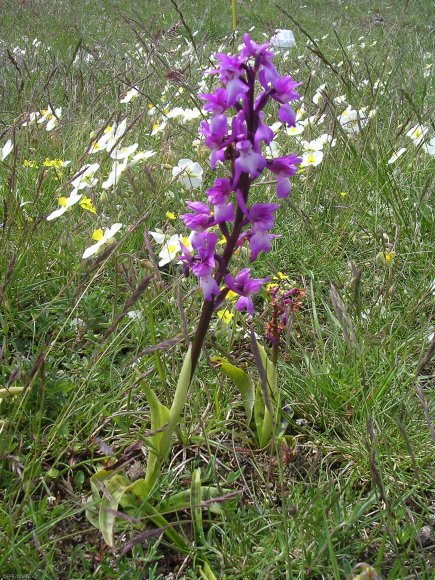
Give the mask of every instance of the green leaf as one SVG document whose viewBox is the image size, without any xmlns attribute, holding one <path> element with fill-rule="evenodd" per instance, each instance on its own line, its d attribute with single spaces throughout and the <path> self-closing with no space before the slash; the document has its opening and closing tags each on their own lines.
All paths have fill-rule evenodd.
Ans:
<svg viewBox="0 0 435 580">
<path fill-rule="evenodd" d="M 191 509 L 193 529 L 195 541 L 197 545 L 204 544 L 204 534 L 202 520 L 202 511 L 201 502 L 202 498 L 201 487 L 201 473 L 200 468 L 196 468 L 192 474 L 191 489 Z"/>
<path fill-rule="evenodd" d="M 143 388 L 148 403 L 150 407 L 151 415 L 151 430 L 157 432 L 151 438 L 151 443 L 149 451 L 145 479 L 148 488 L 151 488 L 154 482 L 152 479 L 156 471 L 158 472 L 159 468 L 159 464 L 162 459 L 161 441 L 164 433 L 162 430 L 169 420 L 169 409 L 160 402 L 152 389 L 148 384 L 144 383 Z M 135 492 L 138 496 L 137 490 L 141 494 L 145 493 L 144 487 L 139 491 L 142 484 L 135 485 Z"/>
<path fill-rule="evenodd" d="M 249 375 L 241 369 L 230 363 L 226 359 L 219 357 L 214 357 L 210 360 L 218 365 L 227 376 L 234 381 L 241 394 L 247 418 L 247 424 L 250 425 L 252 418 L 255 395 L 255 390 Z"/>
<path fill-rule="evenodd" d="M 207 562 L 205 562 L 202 567 L 198 568 L 198 572 L 199 572 L 201 578 L 205 580 L 217 580 L 217 578 L 214 574 L 212 570 Z"/>
<path fill-rule="evenodd" d="M 273 435 L 277 418 L 276 410 L 279 409 L 279 392 L 277 386 L 277 377 L 276 368 L 273 362 L 269 359 L 263 346 L 256 342 L 261 362 L 266 380 L 265 385 L 260 384 L 256 390 L 255 409 L 255 421 L 257 429 L 257 433 L 260 447 L 265 447 L 270 441 Z"/>
<path fill-rule="evenodd" d="M 99 515 L 99 528 L 107 545 L 113 548 L 113 533 L 116 516 L 114 512 L 118 510 L 119 501 L 127 488 L 129 487 L 130 481 L 124 476 L 120 474 L 116 474 L 108 480 L 106 485 L 107 493 L 103 495 L 100 506 Z"/>
<path fill-rule="evenodd" d="M 191 495 L 191 489 L 179 492 L 168 497 L 158 504 L 157 508 L 159 512 L 167 514 L 189 508 L 192 504 Z M 201 486 L 201 502 L 218 497 L 220 497 L 224 494 L 231 493 L 231 489 L 220 488 L 213 486 Z M 221 514 L 222 510 L 219 503 L 210 503 L 207 507 L 212 513 Z"/>
</svg>

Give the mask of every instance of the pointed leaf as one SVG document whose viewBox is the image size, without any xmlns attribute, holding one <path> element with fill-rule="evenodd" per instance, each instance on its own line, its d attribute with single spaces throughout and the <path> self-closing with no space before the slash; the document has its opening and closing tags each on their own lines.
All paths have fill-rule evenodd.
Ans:
<svg viewBox="0 0 435 580">
<path fill-rule="evenodd" d="M 99 528 L 107 545 L 113 548 L 113 532 L 116 516 L 114 512 L 118 510 L 119 501 L 125 490 L 130 485 L 130 481 L 124 476 L 120 474 L 116 474 L 107 481 L 108 496 L 104 495 L 101 501 L 99 513 Z"/>
<path fill-rule="evenodd" d="M 255 390 L 252 381 L 248 374 L 238 367 L 229 363 L 226 359 L 219 357 L 213 357 L 211 360 L 219 365 L 223 372 L 231 379 L 232 379 L 240 391 L 247 418 L 247 424 L 250 425 L 252 417 L 255 395 Z"/>
<path fill-rule="evenodd" d="M 202 497 L 201 490 L 201 473 L 200 468 L 196 468 L 192 474 L 191 489 L 191 509 L 193 529 L 196 545 L 204 543 L 204 534 L 202 520 L 202 514 L 201 501 Z"/>
</svg>

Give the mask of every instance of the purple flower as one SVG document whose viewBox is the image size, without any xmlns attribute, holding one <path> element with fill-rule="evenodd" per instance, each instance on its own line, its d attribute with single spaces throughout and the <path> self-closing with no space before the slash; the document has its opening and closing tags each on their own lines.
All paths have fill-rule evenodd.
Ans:
<svg viewBox="0 0 435 580">
<path fill-rule="evenodd" d="M 267 230 L 264 230 L 260 228 L 252 228 L 248 234 L 251 253 L 250 260 L 253 261 L 257 258 L 259 253 L 262 252 L 266 253 L 270 251 L 271 247 L 271 241 L 275 238 L 280 236 L 273 234 L 269 234 Z"/>
<path fill-rule="evenodd" d="M 302 84 L 295 81 L 289 76 L 284 76 L 282 77 L 278 77 L 272 82 L 272 86 L 274 90 L 271 93 L 271 97 L 278 102 L 284 104 L 288 103 L 290 101 L 296 100 L 300 98 L 299 93 L 294 89 Z"/>
<path fill-rule="evenodd" d="M 291 185 L 289 177 L 295 175 L 297 171 L 297 165 L 301 163 L 302 159 L 293 154 L 267 161 L 268 169 L 274 173 L 277 177 L 277 194 L 279 198 L 287 198 L 291 190 Z"/>
<path fill-rule="evenodd" d="M 235 278 L 231 275 L 225 275 L 225 282 L 228 288 L 240 296 L 236 304 L 236 308 L 240 311 L 246 309 L 250 315 L 254 315 L 254 308 L 251 296 L 257 294 L 260 289 L 261 285 L 269 280 L 269 277 L 262 279 L 250 279 L 250 268 L 245 268 L 238 273 Z"/>
<path fill-rule="evenodd" d="M 219 286 L 216 281 L 211 275 L 207 275 L 209 276 L 200 277 L 199 281 L 200 287 L 204 295 L 204 299 L 207 301 L 212 301 L 213 296 L 219 296 L 220 292 Z"/>
<path fill-rule="evenodd" d="M 228 201 L 232 191 L 230 180 L 225 178 L 219 178 L 214 181 L 214 186 L 207 191 L 209 204 L 210 203 L 214 205 L 214 222 L 217 224 L 227 221 L 234 222 L 234 207 L 233 203 L 228 203 Z"/>
<path fill-rule="evenodd" d="M 294 110 L 290 105 L 286 104 L 282 104 L 279 109 L 278 116 L 280 121 L 292 127 L 296 126 L 296 114 Z"/>
<path fill-rule="evenodd" d="M 248 231 L 243 239 L 248 238 L 251 251 L 250 259 L 253 261 L 257 258 L 258 254 L 262 251 L 266 253 L 270 250 L 272 239 L 279 236 L 267 233 L 274 227 L 275 213 L 279 207 L 279 204 L 270 204 L 266 203 L 254 204 L 249 210 L 244 201 L 242 193 L 238 190 L 236 194 L 239 206 L 253 227 Z"/>
<path fill-rule="evenodd" d="M 239 154 L 235 161 L 235 170 L 234 183 L 236 183 L 242 173 L 247 173 L 252 180 L 258 177 L 266 165 L 266 159 L 259 153 L 255 151 L 251 142 L 248 139 L 236 142 L 236 149 Z"/>
<path fill-rule="evenodd" d="M 239 189 L 236 194 L 239 207 L 240 207 L 250 223 L 256 227 L 265 230 L 273 229 L 275 217 L 275 213 L 279 207 L 279 204 L 261 203 L 252 205 L 248 210 L 241 191 Z"/>
<path fill-rule="evenodd" d="M 224 84 L 227 94 L 227 106 L 229 107 L 234 105 L 238 99 L 248 92 L 249 88 L 245 81 L 240 78 L 244 72 L 242 66 L 244 63 L 244 59 L 239 58 L 237 55 L 231 56 L 221 53 L 214 55 L 220 63 L 220 68 L 212 72 L 219 73 L 221 82 Z"/>
<path fill-rule="evenodd" d="M 206 229 L 211 225 L 212 225 L 213 221 L 210 215 L 210 209 L 208 205 L 201 202 L 194 202 L 188 201 L 187 204 L 190 209 L 194 210 L 194 213 L 190 213 L 184 214 L 180 216 L 183 221 L 188 228 L 196 232 L 202 232 Z"/>
<path fill-rule="evenodd" d="M 209 276 L 212 272 L 215 266 L 215 258 L 214 256 L 215 248 L 218 238 L 217 234 L 213 232 L 208 233 L 203 233 L 192 238 L 192 247 L 197 251 L 197 255 L 191 267 L 194 274 L 199 277 Z"/>
<path fill-rule="evenodd" d="M 215 114 L 220 114 L 227 110 L 228 106 L 227 102 L 228 98 L 227 91 L 222 88 L 217 88 L 214 93 L 206 94 L 199 94 L 200 98 L 205 101 L 204 109 Z"/>
<path fill-rule="evenodd" d="M 205 136 L 205 145 L 212 150 L 210 161 L 211 168 L 214 169 L 218 160 L 223 161 L 224 159 L 224 151 L 220 151 L 227 145 L 225 139 L 228 132 L 228 122 L 226 116 L 222 114 L 211 116 L 210 122 L 204 121 L 201 122 L 200 132 Z"/>
<path fill-rule="evenodd" d="M 264 141 L 268 145 L 271 143 L 275 136 L 273 130 L 267 125 L 262 121 L 265 117 L 265 113 L 263 111 L 259 111 L 258 115 L 259 119 L 258 126 L 254 139 L 254 140 L 257 145 L 260 141 Z"/>
<path fill-rule="evenodd" d="M 267 82 L 272 82 L 272 80 L 279 76 L 278 73 L 272 63 L 275 56 L 274 52 L 272 50 L 268 50 L 270 45 L 269 41 L 260 45 L 251 39 L 248 33 L 244 35 L 244 42 L 245 46 L 241 52 L 241 56 L 247 59 L 250 57 L 254 58 L 256 66 L 262 66 Z"/>
<path fill-rule="evenodd" d="M 188 275 L 190 269 L 199 279 L 200 288 L 203 292 L 205 301 L 210 301 L 221 292 L 217 283 L 212 274 L 215 266 L 215 248 L 218 238 L 217 234 L 212 232 L 208 233 L 202 232 L 192 237 L 192 247 L 196 252 L 196 256 L 180 241 L 182 252 L 180 259 L 183 263 L 183 270 L 185 275 Z"/>
</svg>

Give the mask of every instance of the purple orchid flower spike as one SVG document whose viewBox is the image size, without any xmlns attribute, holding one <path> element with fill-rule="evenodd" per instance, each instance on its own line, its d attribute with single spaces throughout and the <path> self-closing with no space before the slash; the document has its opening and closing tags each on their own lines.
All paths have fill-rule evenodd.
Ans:
<svg viewBox="0 0 435 580">
<path fill-rule="evenodd" d="M 251 261 L 256 260 L 260 253 L 269 253 L 273 238 L 279 237 L 272 233 L 279 204 L 266 202 L 249 204 L 251 184 L 260 177 L 266 168 L 276 176 L 278 198 L 287 198 L 291 189 L 290 179 L 296 172 L 302 160 L 294 154 L 267 160 L 262 150 L 276 137 L 266 122 L 265 106 L 273 100 L 278 106 L 278 117 L 283 124 L 294 125 L 297 117 L 290 103 L 300 97 L 296 89 L 300 84 L 288 76 L 280 76 L 274 64 L 274 53 L 268 43 L 258 44 L 246 33 L 240 55 L 215 54 L 219 66 L 210 73 L 218 76 L 221 84 L 214 92 L 199 94 L 204 103 L 204 110 L 211 113 L 211 118 L 201 123 L 200 131 L 205 138 L 205 145 L 211 150 L 210 163 L 213 170 L 219 161 L 227 165 L 229 176 L 217 178 L 207 192 L 208 204 L 197 201 L 187 202 L 190 212 L 180 216 L 191 232 L 192 251 L 182 245 L 181 261 L 185 272 L 190 271 L 197 277 L 204 296 L 204 301 L 199 322 L 192 345 L 192 375 L 196 365 L 214 309 L 224 300 L 230 288 L 238 294 L 237 309 L 246 311 L 252 316 L 254 312 L 253 298 L 268 279 L 251 278 L 249 268 L 245 268 L 234 276 L 229 273 L 229 266 L 236 249 L 249 243 Z M 224 246 L 217 245 L 218 235 L 210 229 L 218 227 L 224 239 Z M 231 126 L 227 112 L 232 115 Z M 221 289 L 224 280 L 227 287 Z"/>
</svg>

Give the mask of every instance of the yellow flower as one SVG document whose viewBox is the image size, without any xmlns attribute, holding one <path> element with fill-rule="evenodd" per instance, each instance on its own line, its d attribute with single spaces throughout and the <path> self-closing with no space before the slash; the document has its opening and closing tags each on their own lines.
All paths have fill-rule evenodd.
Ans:
<svg viewBox="0 0 435 580">
<path fill-rule="evenodd" d="M 289 277 L 281 272 L 278 272 L 276 276 L 274 276 L 274 279 L 284 280 L 288 280 L 289 278 Z"/>
<path fill-rule="evenodd" d="M 341 193 L 340 191 L 340 196 L 344 197 L 347 196 L 347 192 L 343 191 Z"/>
<path fill-rule="evenodd" d="M 228 325 L 231 321 L 234 316 L 235 315 L 227 310 L 221 310 L 217 312 L 218 319 L 219 318 L 223 322 Z"/>
<path fill-rule="evenodd" d="M 82 196 L 84 197 L 80 200 L 79 205 L 84 209 L 90 212 L 95 214 L 97 213 L 95 207 L 94 207 L 91 199 L 85 196 Z"/>
<path fill-rule="evenodd" d="M 63 161 L 60 159 L 52 159 L 46 158 L 43 163 L 43 166 L 48 167 L 54 167 L 55 169 L 59 169 L 63 167 Z"/>
<path fill-rule="evenodd" d="M 240 297 L 239 296 L 235 291 L 230 290 L 227 295 L 226 298 L 229 300 L 233 300 Z"/>
<path fill-rule="evenodd" d="M 35 168 L 39 167 L 38 166 L 36 162 L 37 161 L 28 160 L 24 160 L 23 163 L 23 167 Z"/>
<path fill-rule="evenodd" d="M 274 289 L 278 287 L 278 284 L 276 283 L 268 283 L 266 286 L 266 290 L 269 292 Z"/>
<path fill-rule="evenodd" d="M 176 215 L 173 212 L 167 211 L 166 214 L 165 214 L 167 218 L 171 220 L 175 220 L 176 219 Z"/>
<path fill-rule="evenodd" d="M 98 241 L 102 239 L 104 234 L 103 230 L 102 229 L 98 229 L 93 232 L 92 237 L 93 240 Z"/>
<path fill-rule="evenodd" d="M 59 199 L 59 203 L 62 207 L 66 207 L 67 206 L 68 198 L 64 197 L 60 197 Z"/>
<path fill-rule="evenodd" d="M 396 252 L 392 251 L 387 251 L 385 252 L 381 251 L 383 252 L 379 252 L 376 258 L 379 263 L 388 266 L 392 266 L 393 261 L 396 255 Z"/>
</svg>

